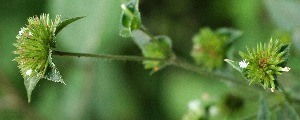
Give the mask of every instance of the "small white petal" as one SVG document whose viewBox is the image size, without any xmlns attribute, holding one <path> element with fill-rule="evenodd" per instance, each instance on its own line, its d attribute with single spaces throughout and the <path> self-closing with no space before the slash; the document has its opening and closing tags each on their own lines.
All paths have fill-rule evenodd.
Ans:
<svg viewBox="0 0 300 120">
<path fill-rule="evenodd" d="M 23 26 L 19 32 L 19 35 L 21 35 L 29 28 L 25 28 Z"/>
<path fill-rule="evenodd" d="M 124 11 L 125 10 L 127 9 L 125 4 L 122 4 L 121 7 Z"/>
<path fill-rule="evenodd" d="M 209 112 L 211 116 L 214 116 L 218 114 L 219 112 L 218 108 L 216 106 L 212 106 L 211 108 L 210 106 Z"/>
<path fill-rule="evenodd" d="M 190 101 L 188 105 L 189 109 L 193 111 L 197 111 L 201 108 L 200 107 L 201 104 L 199 100 L 192 100 L 194 101 Z"/>
<path fill-rule="evenodd" d="M 28 28 L 23 27 L 22 26 L 21 31 L 25 32 L 24 31 L 28 30 Z"/>
<path fill-rule="evenodd" d="M 248 65 L 250 63 L 245 61 L 247 60 L 244 60 L 239 62 L 239 66 L 242 68 L 246 68 Z"/>
<path fill-rule="evenodd" d="M 21 30 L 20 32 L 19 30 L 19 35 L 21 35 L 25 32 Z"/>
<path fill-rule="evenodd" d="M 292 68 L 286 67 L 285 67 L 281 69 L 281 71 L 286 72 L 287 72 Z"/>
<path fill-rule="evenodd" d="M 30 76 L 32 74 L 32 70 L 30 69 L 26 71 L 26 75 Z"/>
<path fill-rule="evenodd" d="M 33 35 L 32 32 L 29 32 L 29 36 L 32 36 Z"/>
<path fill-rule="evenodd" d="M 274 92 L 275 90 L 275 88 L 273 86 L 271 89 L 271 92 Z"/>
</svg>

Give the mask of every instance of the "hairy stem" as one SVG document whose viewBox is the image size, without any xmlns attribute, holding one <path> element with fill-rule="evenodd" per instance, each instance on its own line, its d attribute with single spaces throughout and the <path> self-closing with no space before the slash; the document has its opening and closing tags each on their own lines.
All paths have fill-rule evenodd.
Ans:
<svg viewBox="0 0 300 120">
<path fill-rule="evenodd" d="M 171 59 L 165 62 L 167 62 L 166 64 L 174 66 L 185 69 L 189 71 L 191 71 L 201 75 L 209 77 L 220 78 L 220 80 L 232 82 L 232 83 L 244 85 L 247 88 L 252 89 L 257 91 L 261 91 L 263 90 L 257 87 L 258 86 L 251 87 L 243 82 L 240 81 L 234 78 L 229 77 L 221 74 L 218 74 L 214 72 L 210 72 L 206 70 L 192 64 L 185 62 L 182 61 L 177 59 Z M 154 39 L 154 36 L 142 25 L 139 29 L 151 38 Z"/>
<path fill-rule="evenodd" d="M 215 78 L 219 78 L 218 80 L 229 82 L 236 84 L 242 85 L 246 87 L 244 88 L 248 88 L 252 90 L 258 91 L 262 91 L 264 89 L 261 89 L 256 86 L 249 86 L 249 85 L 244 83 L 237 79 L 220 74 L 213 72 L 208 71 L 204 69 L 189 63 L 185 62 L 175 59 L 171 61 L 170 60 L 169 64 L 177 67 L 182 68 L 186 70 L 191 71 L 203 76 L 211 77 Z"/>
<path fill-rule="evenodd" d="M 186 62 L 181 61 L 177 59 L 167 60 L 159 58 L 149 58 L 138 56 L 132 56 L 114 55 L 101 55 L 82 53 L 63 52 L 61 51 L 52 51 L 53 56 L 54 55 L 65 56 L 85 57 L 97 58 L 102 59 L 107 59 L 125 61 L 142 61 L 146 60 L 155 61 L 166 61 L 168 65 L 170 65 L 185 69 L 186 70 L 194 72 L 200 75 L 206 76 L 209 77 L 220 78 L 219 80 L 229 81 L 229 82 L 246 86 L 246 88 L 248 88 L 259 91 L 263 90 L 256 87 L 249 87 L 249 85 L 245 84 L 245 83 L 233 78 L 225 76 L 226 75 L 219 74 L 212 72 L 210 72 L 201 68 Z"/>
<path fill-rule="evenodd" d="M 138 56 L 134 56 L 112 55 L 101 55 L 93 54 L 81 53 L 77 53 L 67 52 L 57 51 L 53 50 L 52 53 L 53 55 L 66 56 L 70 56 L 83 57 L 87 57 L 103 59 L 107 59 L 123 61 L 142 61 L 146 60 L 153 61 L 165 61 L 165 59 L 159 58 L 150 58 Z"/>
</svg>

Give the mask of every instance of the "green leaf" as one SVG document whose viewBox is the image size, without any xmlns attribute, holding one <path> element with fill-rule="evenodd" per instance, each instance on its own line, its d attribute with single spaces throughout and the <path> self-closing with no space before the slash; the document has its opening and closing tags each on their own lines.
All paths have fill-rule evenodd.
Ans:
<svg viewBox="0 0 300 120">
<path fill-rule="evenodd" d="M 51 81 L 58 82 L 65 84 L 63 80 L 61 75 L 60 74 L 60 73 L 53 62 L 51 61 L 49 64 L 49 66 L 47 72 L 45 76 L 46 79 Z"/>
<path fill-rule="evenodd" d="M 51 81 L 58 82 L 65 84 L 63 80 L 61 75 L 60 74 L 60 73 L 57 69 L 53 62 L 51 62 L 50 66 L 52 66 L 48 68 L 50 68 L 48 72 L 45 76 L 46 79 Z M 51 65 L 52 64 L 54 65 Z"/>
<path fill-rule="evenodd" d="M 155 36 L 155 38 L 153 38 L 159 41 L 163 44 L 165 45 L 164 50 L 169 51 L 167 52 L 172 52 L 170 50 L 172 46 L 172 43 L 171 38 L 167 37 L 169 36 L 163 35 L 158 35 L 160 36 Z"/>
<path fill-rule="evenodd" d="M 140 13 L 138 8 L 139 0 L 131 0 L 126 4 L 122 4 L 121 6 L 123 10 L 121 16 L 121 17 L 120 34 L 119 32 L 120 36 L 125 37 L 131 37 L 131 33 L 132 31 L 137 29 L 141 27 L 141 20 Z"/>
<path fill-rule="evenodd" d="M 36 85 L 39 81 L 41 78 L 38 78 L 34 76 L 30 77 L 29 76 L 27 77 L 28 76 L 24 77 L 24 84 L 27 91 L 28 102 L 32 101 L 31 100 L 31 96 L 32 92 Z"/>
<path fill-rule="evenodd" d="M 132 36 L 135 43 L 140 49 L 144 49 L 144 46 L 150 42 L 152 38 L 144 32 L 141 30 L 137 29 L 137 30 L 132 31 Z"/>
<path fill-rule="evenodd" d="M 51 55 L 52 55 L 50 51 L 48 59 L 49 63 L 46 73 L 44 76 L 44 78 L 51 81 L 58 82 L 65 84 L 63 80 L 61 75 L 60 74 L 60 73 L 53 62 L 52 59 Z"/>
<path fill-rule="evenodd" d="M 257 120 L 271 120 L 270 111 L 268 107 L 265 99 L 263 95 L 261 95 L 260 98 L 260 103 L 258 112 L 257 116 Z"/>
<path fill-rule="evenodd" d="M 145 57 L 156 58 L 168 59 L 169 58 L 173 55 L 171 47 L 172 46 L 171 39 L 169 37 L 165 36 L 156 36 L 155 38 L 143 46 L 142 51 L 142 52 Z M 162 68 L 164 65 L 165 67 L 164 62 L 160 61 L 143 61 L 143 65 L 144 64 L 146 69 L 150 69 L 158 67 L 158 68 Z"/>
<path fill-rule="evenodd" d="M 286 44 L 284 45 L 280 48 L 279 53 L 284 52 L 283 57 L 282 55 L 282 59 L 285 61 L 277 66 L 285 67 L 286 65 L 290 54 L 289 53 L 291 44 Z"/>
<path fill-rule="evenodd" d="M 298 1 L 292 0 L 264 0 L 264 3 L 272 19 L 278 27 L 279 27 L 286 30 L 291 30 L 297 26 L 299 26 L 300 24 L 300 4 Z"/>
<path fill-rule="evenodd" d="M 142 51 L 144 57 L 154 58 L 158 58 L 167 59 L 173 56 L 174 55 L 171 48 L 172 47 L 172 43 L 170 38 L 167 36 L 162 36 L 164 35 L 158 36 L 154 36 L 156 37 L 152 38 L 147 34 L 143 31 L 138 29 L 132 31 L 132 35 L 133 39 L 136 44 Z M 160 61 L 151 61 L 147 60 L 142 63 L 145 65 L 145 69 L 152 69 L 155 71 L 156 71 L 164 67 L 165 66 L 164 62 Z"/>
<path fill-rule="evenodd" d="M 230 64 L 233 68 L 237 70 L 241 73 L 242 73 L 242 68 L 240 67 L 238 62 L 228 59 L 223 60 Z"/>
<path fill-rule="evenodd" d="M 82 17 L 78 17 L 67 19 L 58 24 L 57 29 L 56 27 L 55 35 L 56 35 L 64 28 L 71 23 L 72 23 L 80 19 L 86 17 L 84 16 Z"/>
</svg>

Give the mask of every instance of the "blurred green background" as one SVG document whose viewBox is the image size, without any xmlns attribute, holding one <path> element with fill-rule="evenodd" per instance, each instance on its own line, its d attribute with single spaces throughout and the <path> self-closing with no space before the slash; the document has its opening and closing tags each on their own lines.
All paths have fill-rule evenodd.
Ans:
<svg viewBox="0 0 300 120">
<path fill-rule="evenodd" d="M 229 83 L 225 83 L 211 77 L 203 77 L 185 70 L 172 67 L 168 67 L 152 75 L 149 70 L 144 70 L 142 63 L 132 62 L 122 62 L 89 58 L 53 56 L 54 61 L 67 85 L 60 84 L 45 80 L 41 80 L 33 92 L 32 102 L 27 104 L 26 92 L 22 77 L 17 68 L 17 63 L 12 61 L 15 56 L 12 52 L 16 48 L 12 45 L 16 40 L 16 36 L 21 27 L 25 26 L 28 17 L 49 12 L 53 19 L 56 14 L 60 14 L 64 18 L 70 18 L 80 16 L 87 16 L 64 29 L 57 37 L 57 46 L 56 50 L 74 52 L 102 54 L 133 55 L 141 55 L 140 51 L 131 39 L 122 38 L 118 35 L 121 10 L 120 5 L 127 0 L 62 0 L 11 0 L 0 2 L 0 102 L 0 119 L 95 119 L 112 120 L 123 119 L 127 120 L 140 119 L 150 120 L 165 119 L 181 119 L 188 110 L 189 101 L 200 98 L 204 94 L 208 94 L 212 100 L 222 102 L 229 94 L 241 97 L 243 101 L 241 108 L 233 114 L 227 115 L 228 119 L 235 119 L 257 113 L 259 93 Z M 292 55 L 288 65 L 293 70 L 279 78 L 284 86 L 293 93 L 300 92 L 300 87 L 298 79 L 300 74 L 300 60 L 298 52 L 300 48 L 300 0 L 294 0 L 182 0 L 178 1 L 168 0 L 140 0 L 140 9 L 143 22 L 147 29 L 155 35 L 169 35 L 173 41 L 173 49 L 177 55 L 191 62 L 190 51 L 192 47 L 192 37 L 202 27 L 210 27 L 214 29 L 221 27 L 230 27 L 241 30 L 245 33 L 234 45 L 232 50 L 235 55 L 231 58 L 238 59 L 238 50 L 244 51 L 246 45 L 252 47 L 258 42 L 267 42 L 271 37 L 293 42 Z M 230 75 L 235 74 L 241 81 L 246 81 L 234 70 L 226 72 Z M 295 106 L 298 111 L 299 106 Z"/>
</svg>

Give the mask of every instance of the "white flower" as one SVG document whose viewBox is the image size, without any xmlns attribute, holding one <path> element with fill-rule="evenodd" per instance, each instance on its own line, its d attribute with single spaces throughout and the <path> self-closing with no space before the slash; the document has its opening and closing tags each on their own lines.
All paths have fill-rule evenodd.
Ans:
<svg viewBox="0 0 300 120">
<path fill-rule="evenodd" d="M 26 75 L 30 76 L 32 74 L 32 70 L 30 69 L 26 71 Z"/>
<path fill-rule="evenodd" d="M 218 114 L 219 112 L 218 108 L 215 106 L 213 106 L 209 108 L 209 112 L 211 116 L 214 116 Z"/>
<path fill-rule="evenodd" d="M 29 28 L 25 28 L 23 26 L 19 32 L 19 35 L 21 35 Z"/>
<path fill-rule="evenodd" d="M 21 35 L 25 32 L 22 30 L 20 32 L 19 30 L 19 35 Z"/>
<path fill-rule="evenodd" d="M 292 68 L 286 67 L 280 69 L 282 70 L 280 71 L 287 72 Z"/>
<path fill-rule="evenodd" d="M 126 10 L 127 8 L 125 4 L 122 4 L 121 7 L 123 10 Z"/>
<path fill-rule="evenodd" d="M 275 90 L 275 88 L 273 86 L 271 89 L 271 92 L 274 92 Z"/>
<path fill-rule="evenodd" d="M 29 32 L 29 36 L 32 36 L 33 35 L 32 32 Z"/>
<path fill-rule="evenodd" d="M 189 109 L 192 111 L 198 111 L 200 108 L 201 102 L 198 100 L 192 100 L 194 101 L 190 101 L 188 105 Z"/>
<path fill-rule="evenodd" d="M 241 68 L 246 68 L 248 65 L 250 63 L 245 61 L 247 60 L 242 60 L 244 61 L 240 61 L 239 64 Z"/>
</svg>

